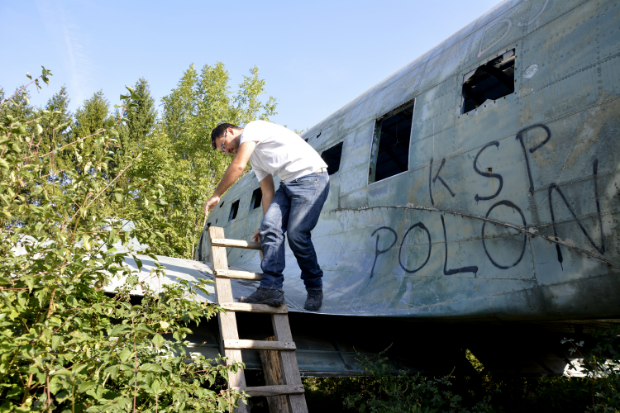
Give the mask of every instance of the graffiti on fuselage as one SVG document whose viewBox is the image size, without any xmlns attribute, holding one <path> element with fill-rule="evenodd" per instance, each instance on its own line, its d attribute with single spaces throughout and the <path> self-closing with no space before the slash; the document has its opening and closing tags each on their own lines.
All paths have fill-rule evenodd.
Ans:
<svg viewBox="0 0 620 413">
<path fill-rule="evenodd" d="M 492 167 L 483 172 L 477 165 L 479 156 L 486 150 L 499 149 L 500 145 L 499 141 L 493 141 L 482 147 L 475 156 L 473 163 L 473 168 L 477 174 L 486 178 L 498 180 L 499 184 L 494 194 L 475 194 L 474 198 L 475 202 L 495 201 L 488 209 L 483 222 L 481 232 L 481 240 L 487 259 L 498 269 L 505 270 L 516 266 L 522 261 L 530 232 L 526 218 L 521 208 L 514 202 L 510 200 L 498 200 L 504 187 L 502 174 L 492 172 Z M 401 238 L 396 230 L 389 226 L 381 226 L 372 232 L 371 237 L 376 237 L 373 265 L 370 272 L 370 278 L 373 278 L 376 266 L 380 256 L 386 253 L 400 241 L 398 259 L 400 267 L 408 274 L 414 274 L 420 271 L 428 264 L 433 246 L 431 232 L 423 221 L 419 221 L 408 227 Z M 523 237 L 522 246 L 515 257 L 514 261 L 508 264 L 502 264 L 498 259 L 493 257 L 486 244 L 487 235 L 486 230 L 490 215 L 493 210 L 502 207 L 507 207 L 518 213 L 521 219 Z M 592 178 L 594 197 L 600 231 L 600 242 L 596 242 L 580 220 L 560 187 L 555 183 L 550 183 L 548 190 L 548 205 L 554 236 L 558 236 L 555 215 L 552 200 L 558 195 L 588 241 L 601 255 L 605 254 L 602 219 L 597 185 L 598 159 L 594 159 L 593 163 Z M 534 187 L 529 157 L 549 142 L 552 136 L 549 128 L 541 123 L 521 129 L 516 135 L 516 139 L 521 146 L 529 182 L 528 196 L 532 197 L 534 193 Z M 423 231 L 428 239 L 428 250 L 424 261 L 414 268 L 407 268 L 403 247 L 407 239 L 413 231 Z M 451 269 L 448 246 L 449 233 L 442 212 L 440 216 L 442 228 L 444 255 L 443 274 L 447 276 L 463 273 L 473 273 L 476 277 L 479 267 L 472 263 L 466 266 Z M 452 188 L 457 186 L 445 181 L 440 174 L 447 161 L 444 157 L 440 162 L 430 159 L 428 185 L 431 204 L 435 205 L 433 197 L 433 188 L 438 180 L 453 198 L 459 196 Z M 525 142 L 524 137 L 525 133 L 540 128 L 546 135 L 541 142 L 534 146 L 528 147 Z M 381 236 L 393 238 L 388 248 L 379 248 Z M 557 260 L 562 270 L 563 257 L 560 243 L 556 243 Z M 439 163 L 434 176 L 434 163 Z"/>
</svg>

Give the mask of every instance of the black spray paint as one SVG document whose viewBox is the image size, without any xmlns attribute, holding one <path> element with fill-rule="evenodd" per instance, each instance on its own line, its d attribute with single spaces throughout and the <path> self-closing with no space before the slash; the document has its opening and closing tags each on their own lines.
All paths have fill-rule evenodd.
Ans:
<svg viewBox="0 0 620 413">
<path fill-rule="evenodd" d="M 570 204 L 565 197 L 561 189 L 557 184 L 553 183 L 549 186 L 548 193 L 550 213 L 555 237 L 558 238 L 552 200 L 552 195 L 554 191 L 557 191 L 569 211 L 590 243 L 600 254 L 604 254 L 605 250 L 602 220 L 597 185 L 597 180 L 598 160 L 594 160 L 593 165 L 594 189 L 595 195 L 595 199 L 600 230 L 600 247 L 596 245 L 591 237 L 584 227 L 580 220 L 577 217 Z M 562 265 L 563 259 L 560 244 L 556 244 L 556 248 L 558 260 Z"/>
<path fill-rule="evenodd" d="M 487 248 L 485 238 L 485 227 L 488 221 L 484 221 L 482 228 L 482 240 L 485 252 L 487 256 L 494 266 L 501 269 L 507 269 L 516 266 L 522 259 L 524 255 L 525 249 L 527 242 L 527 235 L 525 232 L 523 235 L 523 244 L 521 252 L 519 257 L 513 264 L 506 266 L 501 265 L 496 262 L 491 256 Z M 526 220 L 524 215 L 519 207 L 510 201 L 503 200 L 494 204 L 487 212 L 486 216 L 487 220 L 492 210 L 498 206 L 502 205 L 510 207 L 517 211 L 520 215 L 522 219 L 523 224 L 523 228 L 526 228 L 527 226 Z"/>
<path fill-rule="evenodd" d="M 426 266 L 430 258 L 432 248 L 430 231 L 422 222 L 418 222 L 409 228 L 401 241 L 399 251 L 399 264 L 406 273 L 416 273 Z M 596 244 L 579 219 L 559 186 L 553 182 L 549 187 L 548 194 L 550 212 L 554 234 L 557 238 L 557 231 L 552 201 L 552 193 L 556 191 L 590 243 L 599 253 L 604 254 L 605 250 L 602 221 L 598 191 L 597 180 L 598 160 L 595 160 L 593 166 L 594 188 L 596 206 L 600 229 L 600 247 Z M 518 132 L 516 138 L 519 142 L 523 151 L 527 170 L 530 195 L 534 194 L 534 188 L 528 153 L 532 154 L 546 144 L 551 138 L 550 129 L 545 125 L 537 124 L 524 128 Z M 409 269 L 403 264 L 402 249 L 405 241 L 410 232 L 416 228 L 418 228 L 426 232 L 428 239 L 428 252 L 425 262 L 415 269 Z M 503 177 L 499 174 L 481 171 L 477 166 L 478 157 L 489 147 L 494 146 L 499 149 L 499 142 L 493 141 L 481 148 L 474 159 L 473 166 L 477 174 L 489 178 L 497 178 L 500 184 L 495 194 L 488 196 L 475 195 L 476 202 L 497 198 L 503 188 Z M 448 255 L 447 234 L 444 216 L 440 215 L 444 237 L 445 254 L 443 271 L 444 275 L 452 275 L 460 273 L 472 273 L 476 276 L 479 269 L 477 266 L 469 266 L 453 269 L 447 269 Z M 494 266 L 500 269 L 506 269 L 514 267 L 522 261 L 527 243 L 527 233 L 523 232 L 523 244 L 518 258 L 510 265 L 499 264 L 491 255 L 486 246 L 485 232 L 487 221 L 482 224 L 482 242 L 486 255 Z M 433 159 L 431 158 L 429 168 L 429 192 L 431 204 L 434 204 L 432 187 L 438 179 L 452 196 L 457 196 L 440 175 L 442 169 L 447 161 L 443 158 L 439 168 L 433 177 Z M 540 127 L 546 134 L 545 139 L 534 147 L 526 148 L 524 140 L 524 133 Z M 390 246 L 384 250 L 379 249 L 379 235 L 377 234 L 374 263 L 370 275 L 372 279 L 378 256 L 385 253 L 395 245 L 398 240 L 398 236 L 395 230 L 386 225 L 375 230 L 372 234 L 373 237 L 379 230 L 388 230 L 395 236 L 394 240 Z M 525 216 L 521 209 L 514 203 L 508 200 L 502 200 L 492 205 L 486 213 L 486 220 L 496 207 L 505 206 L 517 211 L 522 218 L 523 228 L 527 227 Z M 556 244 L 558 260 L 562 265 L 563 259 L 560 244 Z"/>
<path fill-rule="evenodd" d="M 442 159 L 440 166 L 434 178 L 431 179 L 433 170 L 432 166 L 433 164 L 433 157 L 430 161 L 429 182 L 429 189 L 431 204 L 434 205 L 434 202 L 432 194 L 432 184 L 436 183 L 437 178 L 444 186 L 448 190 L 452 197 L 455 197 L 456 195 L 451 189 L 442 177 L 439 175 L 442 169 L 446 162 L 445 158 Z"/>
<path fill-rule="evenodd" d="M 431 236 L 429 231 L 423 223 L 419 222 L 410 227 L 405 234 L 401 242 L 399 250 L 399 263 L 401 267 L 405 272 L 410 273 L 414 273 L 418 271 L 424 267 L 428 263 L 430 256 L 432 247 L 431 242 Z M 417 269 L 410 270 L 403 264 L 402 259 L 402 255 L 401 257 L 403 245 L 408 235 L 411 230 L 418 227 L 426 232 L 428 239 L 428 253 L 426 259 L 423 264 L 421 264 Z"/>
<path fill-rule="evenodd" d="M 490 178 L 497 178 L 499 181 L 499 186 L 495 194 L 488 196 L 480 196 L 476 193 L 475 198 L 476 202 L 483 200 L 490 200 L 496 198 L 500 193 L 503 187 L 503 179 L 501 175 L 488 172 L 484 172 L 478 169 L 477 165 L 478 158 L 485 149 L 491 146 L 496 146 L 499 150 L 499 142 L 495 141 L 486 145 L 479 151 L 474 160 L 473 166 L 475 171 L 482 176 Z"/>
<path fill-rule="evenodd" d="M 446 230 L 444 219 L 443 215 L 440 215 L 443 229 L 445 250 L 445 257 L 443 271 L 444 275 L 453 275 L 459 273 L 467 273 L 472 272 L 476 277 L 478 270 L 478 266 L 470 266 L 453 269 L 447 269 L 448 254 L 448 248 Z"/>
<path fill-rule="evenodd" d="M 370 275 L 371 280 L 374 275 L 374 271 L 377 260 L 380 255 L 387 252 L 396 244 L 398 237 L 396 232 L 391 227 L 383 226 L 376 229 L 370 236 L 374 236 L 378 231 L 383 230 L 387 230 L 392 232 L 395 238 L 393 242 L 389 247 L 384 250 L 380 250 L 379 247 L 380 236 L 378 233 L 377 236 L 376 241 L 375 256 L 373 264 Z"/>
<path fill-rule="evenodd" d="M 546 125 L 536 124 L 523 129 L 517 133 L 516 138 L 520 142 L 523 152 L 526 163 L 526 167 L 530 186 L 529 189 L 530 194 L 534 194 L 534 188 L 532 176 L 529 162 L 529 158 L 526 150 L 523 136 L 525 132 L 538 128 L 542 128 L 547 134 L 546 138 L 539 144 L 532 148 L 529 148 L 529 152 L 533 153 L 544 145 L 549 141 L 551 137 L 551 133 L 549 129 Z"/>
</svg>

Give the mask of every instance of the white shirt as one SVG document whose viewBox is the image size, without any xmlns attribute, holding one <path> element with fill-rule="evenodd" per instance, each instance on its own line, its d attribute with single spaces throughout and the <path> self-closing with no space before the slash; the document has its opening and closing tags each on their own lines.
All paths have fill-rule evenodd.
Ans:
<svg viewBox="0 0 620 413">
<path fill-rule="evenodd" d="M 259 182 L 269 175 L 276 176 L 286 183 L 303 176 L 307 175 L 327 166 L 318 153 L 306 142 L 300 136 L 284 127 L 265 121 L 253 121 L 246 125 L 240 137 L 240 144 L 249 141 L 253 141 L 257 143 L 253 153 L 250 158 L 251 165 Z"/>
</svg>

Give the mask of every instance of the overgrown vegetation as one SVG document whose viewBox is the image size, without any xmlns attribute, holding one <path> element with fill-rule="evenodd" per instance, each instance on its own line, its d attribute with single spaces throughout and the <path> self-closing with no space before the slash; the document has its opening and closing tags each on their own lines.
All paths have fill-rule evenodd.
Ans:
<svg viewBox="0 0 620 413">
<path fill-rule="evenodd" d="M 257 116 L 265 118 L 275 112 L 273 99 L 262 105 L 258 99 L 265 85 L 254 68 L 236 96 L 231 98 L 227 73 L 221 64 L 205 67 L 200 77 L 191 66 L 177 87 L 164 101 L 163 118 L 158 122 L 146 80 L 140 79 L 111 114 L 108 102 L 100 91 L 82 105 L 73 116 L 69 113 L 67 92 L 63 87 L 42 109 L 30 106 L 27 86 L 48 83 L 51 73 L 47 70 L 7 98 L 0 88 L 0 411 L 32 411 L 103 412 L 228 411 L 241 400 L 239 392 L 223 390 L 230 370 L 236 371 L 239 365 L 224 366 L 221 360 L 207 360 L 197 353 L 187 354 L 184 339 L 192 331 L 187 327 L 215 315 L 220 308 L 197 300 L 197 292 L 206 293 L 206 281 L 167 285 L 156 295 L 137 274 L 121 264 L 129 253 L 113 248 L 120 241 L 127 246 L 130 235 L 122 226 L 123 220 L 133 220 L 137 239 L 154 247 L 149 252 L 189 258 L 202 225 L 202 202 L 226 168 L 226 160 L 211 149 L 207 131 L 221 121 L 246 122 Z M 102 292 L 112 275 L 123 275 L 127 282 L 112 297 Z M 138 305 L 131 302 L 129 292 L 141 288 L 145 296 Z M 159 264 L 148 277 L 164 275 Z M 132 256 L 141 269 L 140 258 Z"/>
<path fill-rule="evenodd" d="M 576 352 L 580 362 L 573 369 L 583 369 L 584 377 L 499 377 L 487 371 L 469 351 L 467 355 L 478 374 L 474 376 L 464 376 L 457 373 L 443 377 L 426 377 L 419 375 L 393 374 L 388 360 L 383 354 L 376 358 L 360 357 L 363 373 L 362 377 L 317 379 L 313 378 L 303 379 L 310 410 L 320 408 L 323 413 L 346 411 L 357 412 L 501 412 L 509 413 L 528 412 L 603 412 L 608 413 L 620 411 L 620 395 L 618 391 L 620 381 L 620 326 L 592 334 L 586 341 L 585 346 L 590 342 L 590 350 L 584 350 L 584 342 L 565 340 L 566 344 Z"/>
</svg>

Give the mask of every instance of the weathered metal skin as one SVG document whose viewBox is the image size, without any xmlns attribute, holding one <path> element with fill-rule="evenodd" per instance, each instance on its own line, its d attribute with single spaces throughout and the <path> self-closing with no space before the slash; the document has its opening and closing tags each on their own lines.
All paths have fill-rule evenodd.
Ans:
<svg viewBox="0 0 620 413">
<path fill-rule="evenodd" d="M 303 134 L 319 153 L 343 141 L 340 170 L 331 177 L 331 191 L 313 238 L 324 273 L 324 313 L 348 315 L 523 320 L 558 320 L 620 317 L 620 240 L 617 234 L 620 215 L 620 0 L 518 0 L 506 1 Z M 407 172 L 369 184 L 368 173 L 375 120 L 395 108 L 415 99 Z M 461 114 L 463 76 L 512 48 L 515 52 L 515 92 L 466 114 Z M 262 208 L 249 211 L 251 193 L 259 184 L 250 172 L 230 189 L 208 219 L 208 224 L 224 227 L 227 238 L 249 239 L 262 220 Z M 306 295 L 294 257 L 288 247 L 284 291 L 300 312 Z M 260 272 L 258 255 L 241 250 L 229 250 L 230 265 Z M 204 230 L 195 259 L 210 262 L 209 238 Z M 241 200 L 236 219 L 228 221 L 231 203 Z"/>
</svg>

